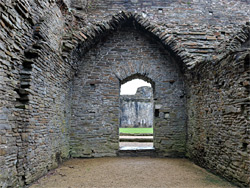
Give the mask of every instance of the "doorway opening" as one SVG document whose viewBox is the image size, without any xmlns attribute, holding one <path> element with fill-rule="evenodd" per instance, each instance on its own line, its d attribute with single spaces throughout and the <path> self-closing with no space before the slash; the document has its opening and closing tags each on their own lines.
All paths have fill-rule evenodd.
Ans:
<svg viewBox="0 0 250 188">
<path fill-rule="evenodd" d="M 153 149 L 153 137 L 154 113 L 154 108 L 153 87 L 151 83 L 146 80 L 137 78 L 128 81 L 122 84 L 120 90 L 120 110 L 121 108 L 119 131 L 119 143 L 120 149 Z"/>
</svg>

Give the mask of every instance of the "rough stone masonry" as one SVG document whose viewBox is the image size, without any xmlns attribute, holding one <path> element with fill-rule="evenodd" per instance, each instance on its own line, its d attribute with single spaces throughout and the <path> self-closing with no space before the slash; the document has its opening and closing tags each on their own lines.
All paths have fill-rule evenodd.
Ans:
<svg viewBox="0 0 250 188">
<path fill-rule="evenodd" d="M 0 5 L 0 187 L 25 187 L 57 166 L 60 162 L 72 157 L 91 157 L 116 156 L 119 149 L 118 129 L 121 115 L 119 90 L 120 85 L 136 77 L 150 82 L 154 91 L 154 146 L 158 157 L 185 157 L 221 176 L 241 187 L 250 187 L 250 65 L 250 36 L 250 0 L 104 0 L 21 0 L 1 0 Z"/>
</svg>

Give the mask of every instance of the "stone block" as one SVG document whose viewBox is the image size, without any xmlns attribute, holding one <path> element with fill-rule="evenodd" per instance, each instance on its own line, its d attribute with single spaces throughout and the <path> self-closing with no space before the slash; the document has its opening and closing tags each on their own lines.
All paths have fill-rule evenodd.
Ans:
<svg viewBox="0 0 250 188">
<path fill-rule="evenodd" d="M 22 133 L 21 135 L 22 141 L 28 141 L 29 137 L 27 133 Z"/>
<path fill-rule="evenodd" d="M 6 114 L 0 114 L 0 120 L 7 120 L 8 118 Z"/>
<path fill-rule="evenodd" d="M 161 109 L 162 105 L 160 104 L 155 104 L 155 109 Z"/>
<path fill-rule="evenodd" d="M 6 153 L 6 149 L 4 149 L 0 148 L 0 156 L 2 156 L 6 155 L 7 151 Z"/>
<path fill-rule="evenodd" d="M 5 24 L 11 29 L 17 28 L 15 26 L 6 15 L 2 14 L 1 13 L 1 17 Z"/>
<path fill-rule="evenodd" d="M 4 53 L 5 52 L 1 50 L 0 53 L 0 58 L 4 60 L 7 59 L 7 55 Z"/>
<path fill-rule="evenodd" d="M 10 130 L 11 128 L 9 124 L 1 123 L 0 124 L 0 130 Z"/>
<path fill-rule="evenodd" d="M 6 144 L 7 142 L 6 136 L 0 136 L 0 144 Z"/>
<path fill-rule="evenodd" d="M 165 119 L 166 119 L 170 118 L 170 114 L 169 113 L 165 113 Z"/>
</svg>

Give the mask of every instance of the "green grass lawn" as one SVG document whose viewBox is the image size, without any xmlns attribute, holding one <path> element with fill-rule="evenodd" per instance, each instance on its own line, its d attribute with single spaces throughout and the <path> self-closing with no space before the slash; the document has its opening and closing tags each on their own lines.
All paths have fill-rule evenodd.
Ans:
<svg viewBox="0 0 250 188">
<path fill-rule="evenodd" d="M 144 133 L 153 133 L 153 128 L 119 128 L 119 132 L 122 133 L 129 133 L 133 134 Z"/>
</svg>

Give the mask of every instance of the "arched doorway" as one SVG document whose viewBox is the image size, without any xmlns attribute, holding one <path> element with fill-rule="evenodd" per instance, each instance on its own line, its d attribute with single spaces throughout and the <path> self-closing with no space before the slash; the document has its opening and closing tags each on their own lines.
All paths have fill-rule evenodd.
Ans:
<svg viewBox="0 0 250 188">
<path fill-rule="evenodd" d="M 144 80 L 140 79 L 132 79 L 121 85 L 120 94 L 120 113 L 119 136 L 119 145 L 121 150 L 125 148 L 130 149 L 135 148 L 133 149 L 153 148 L 153 135 L 154 115 L 153 89 L 152 85 L 149 81 L 149 78 L 144 77 Z M 142 77 L 144 76 L 137 75 L 137 77 Z M 135 74 L 132 78 L 136 76 Z"/>
<path fill-rule="evenodd" d="M 73 81 L 72 98 L 72 110 L 70 136 L 71 155 L 74 157 L 89 157 L 116 156 L 119 149 L 120 102 L 120 85 L 135 78 L 139 78 L 151 83 L 154 93 L 153 98 L 155 110 L 154 115 L 154 148 L 161 156 L 184 156 L 185 152 L 186 132 L 186 122 L 185 91 L 183 78 L 179 67 L 173 56 L 159 43 L 145 32 L 135 29 L 133 24 L 129 22 L 110 35 L 85 54 L 84 58 L 77 64 L 79 65 L 77 74 Z"/>
</svg>

